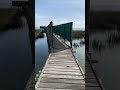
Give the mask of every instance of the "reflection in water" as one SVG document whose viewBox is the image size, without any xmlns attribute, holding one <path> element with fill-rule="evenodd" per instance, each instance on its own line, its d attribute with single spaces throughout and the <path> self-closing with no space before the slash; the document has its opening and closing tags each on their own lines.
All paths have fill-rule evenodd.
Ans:
<svg viewBox="0 0 120 90">
<path fill-rule="evenodd" d="M 73 39 L 73 47 L 77 49 L 79 47 L 81 47 L 85 45 L 85 40 L 83 39 L 74 39 L 79 41 L 75 42 L 74 41 Z"/>
<path fill-rule="evenodd" d="M 48 56 L 48 51 L 47 38 L 45 33 L 44 35 L 45 37 L 37 39 L 36 38 L 35 45 L 35 69 L 36 75 L 40 69 L 40 72 L 42 70 Z"/>
<path fill-rule="evenodd" d="M 107 42 L 110 46 L 112 43 L 112 47 L 114 44 L 119 44 L 120 42 L 120 32 L 118 31 L 113 31 L 108 35 Z"/>
<path fill-rule="evenodd" d="M 45 33 L 44 32 L 44 37 L 36 39 L 35 42 L 35 75 L 36 73 L 35 81 L 37 81 L 42 70 L 47 59 L 48 55 L 48 51 L 47 38 Z"/>
<path fill-rule="evenodd" d="M 1 70 L 0 79 L 0 84 L 1 82 L 0 90 L 22 90 L 24 89 L 27 82 L 31 74 L 32 70 L 32 56 L 30 44 L 29 38 L 27 21 L 26 21 L 25 17 L 23 17 L 21 18 L 22 22 L 22 27 L 15 30 L 11 29 L 4 32 L 0 33 L 0 72 Z M 4 77 L 6 78 L 3 78 Z"/>
<path fill-rule="evenodd" d="M 92 33 L 90 35 L 90 52 L 92 52 L 92 60 L 97 60 L 98 62 L 99 63 L 94 63 L 93 65 L 97 73 L 99 78 L 101 79 L 104 86 L 106 90 L 115 90 L 116 87 L 116 90 L 120 90 L 119 82 L 120 78 L 119 75 L 120 77 L 120 70 L 119 72 L 120 67 L 119 63 L 120 63 L 119 59 L 120 57 L 120 31 L 115 30 L 111 31 L 105 31 L 105 33 L 102 33 L 98 30 L 99 31 L 95 30 L 98 32 Z M 115 83 L 112 83 L 113 82 Z"/>
<path fill-rule="evenodd" d="M 77 53 L 74 53 L 74 54 L 80 65 L 84 72 L 85 72 L 85 42 L 84 38 L 80 38 L 82 39 L 73 39 L 72 44 L 73 42 L 73 50 Z M 66 41 L 66 44 L 70 45 L 69 42 Z"/>
<path fill-rule="evenodd" d="M 85 39 L 80 39 L 80 45 L 81 47 L 85 45 Z"/>
<path fill-rule="evenodd" d="M 104 38 L 104 40 L 101 39 L 101 40 L 99 38 L 94 38 L 92 42 L 92 49 L 96 51 L 99 51 L 100 52 L 108 48 L 110 49 L 114 48 L 114 45 L 119 44 L 120 43 L 120 32 L 119 31 L 111 31 L 111 32 L 107 33 L 107 35 L 106 34 L 103 34 L 103 36 L 106 35 L 106 38 Z M 103 38 L 101 37 L 101 38 Z"/>
<path fill-rule="evenodd" d="M 79 47 L 79 44 L 75 42 L 73 44 L 74 49 L 75 48 Z"/>
<path fill-rule="evenodd" d="M 93 40 L 92 45 L 92 49 L 96 50 L 94 51 L 99 51 L 100 52 L 105 49 L 105 45 L 101 40 L 97 40 L 96 38 L 94 39 Z"/>
</svg>

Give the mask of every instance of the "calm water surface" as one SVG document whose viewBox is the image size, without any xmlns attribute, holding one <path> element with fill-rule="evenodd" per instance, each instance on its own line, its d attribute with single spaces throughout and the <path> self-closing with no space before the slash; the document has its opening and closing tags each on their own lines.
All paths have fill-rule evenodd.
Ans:
<svg viewBox="0 0 120 90">
<path fill-rule="evenodd" d="M 0 72 L 0 81 L 1 85 L 0 86 L 0 90 L 24 90 L 25 87 L 28 79 L 29 79 L 30 76 L 32 71 L 32 56 L 30 44 L 28 32 L 28 26 L 25 18 L 23 16 L 22 19 L 22 27 L 14 30 L 10 29 L 4 32 L 0 32 Z"/>
<path fill-rule="evenodd" d="M 37 74 L 39 70 L 41 71 L 45 63 L 48 56 L 48 51 L 47 38 L 45 33 L 44 35 L 46 36 L 43 38 L 36 39 L 35 44 L 35 67 L 36 69 L 35 70 Z"/>
</svg>

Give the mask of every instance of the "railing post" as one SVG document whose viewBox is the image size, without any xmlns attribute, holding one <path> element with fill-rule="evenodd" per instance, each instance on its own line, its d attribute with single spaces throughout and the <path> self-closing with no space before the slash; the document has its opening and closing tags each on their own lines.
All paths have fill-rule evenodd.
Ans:
<svg viewBox="0 0 120 90">
<path fill-rule="evenodd" d="M 51 28 L 50 26 L 51 34 L 51 40 L 52 38 L 51 43 L 51 48 L 53 48 L 53 27 L 52 29 L 53 25 L 53 22 L 52 21 L 50 22 Z"/>
<path fill-rule="evenodd" d="M 70 37 L 70 43 L 72 49 L 72 31 L 73 23 L 71 21 L 71 26 Z"/>
<path fill-rule="evenodd" d="M 64 25 L 64 44 L 65 42 L 65 23 Z"/>
<path fill-rule="evenodd" d="M 45 30 L 47 37 L 47 39 L 49 51 L 50 54 L 52 47 L 53 49 L 53 35 L 52 24 L 53 26 L 52 20 L 49 25 L 45 28 Z"/>
</svg>

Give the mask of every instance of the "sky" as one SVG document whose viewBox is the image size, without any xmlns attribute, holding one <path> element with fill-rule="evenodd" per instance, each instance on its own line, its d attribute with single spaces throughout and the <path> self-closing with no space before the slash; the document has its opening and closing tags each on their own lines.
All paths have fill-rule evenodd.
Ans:
<svg viewBox="0 0 120 90">
<path fill-rule="evenodd" d="M 120 0 L 92 0 L 90 1 L 91 5 L 91 9 L 94 10 L 109 10 L 116 11 L 120 11 Z"/>
<path fill-rule="evenodd" d="M 41 26 L 46 26 L 51 22 L 49 21 L 53 21 L 53 25 L 57 25 L 70 22 L 73 22 L 73 28 L 85 28 L 85 0 L 35 0 L 35 27 L 38 28 Z"/>
</svg>

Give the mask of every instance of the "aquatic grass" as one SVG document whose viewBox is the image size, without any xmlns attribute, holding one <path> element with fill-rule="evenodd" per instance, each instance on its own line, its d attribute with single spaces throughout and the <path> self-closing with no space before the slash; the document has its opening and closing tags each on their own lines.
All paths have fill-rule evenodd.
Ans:
<svg viewBox="0 0 120 90">
<path fill-rule="evenodd" d="M 85 44 L 85 40 L 81 40 L 80 43 L 80 45 L 84 45 Z"/>
<path fill-rule="evenodd" d="M 16 10 L 16 12 L 13 16 L 12 15 L 8 21 L 8 23 L 3 27 L 2 28 L 1 32 L 3 32 L 11 29 L 14 30 L 18 28 L 21 28 L 22 26 L 22 22 L 21 18 L 22 14 L 21 15 L 22 11 L 20 10 Z"/>
<path fill-rule="evenodd" d="M 78 48 L 79 46 L 79 44 L 75 42 L 74 41 L 73 46 L 74 48 Z"/>
<path fill-rule="evenodd" d="M 92 49 L 96 51 L 99 51 L 100 52 L 106 48 L 106 46 L 103 42 L 103 41 L 95 39 L 94 39 L 92 43 Z"/>
<path fill-rule="evenodd" d="M 74 39 L 79 38 L 84 38 L 85 36 L 85 31 L 72 31 L 72 37 L 73 39 L 76 38 Z"/>
<path fill-rule="evenodd" d="M 44 35 L 44 30 L 36 30 L 35 33 L 35 39 L 42 38 L 46 37 Z"/>
<path fill-rule="evenodd" d="M 120 44 L 120 31 L 112 31 L 108 33 L 107 32 L 107 37 L 103 40 L 98 40 L 97 38 L 93 39 L 92 44 L 92 48 L 93 50 L 101 52 L 103 50 L 107 49 L 107 48 L 111 49 L 114 48 L 115 45 Z"/>
<path fill-rule="evenodd" d="M 111 33 L 110 33 L 107 38 L 107 41 L 109 45 L 118 44 L 120 43 L 120 32 L 119 31 L 115 31 Z"/>
</svg>

